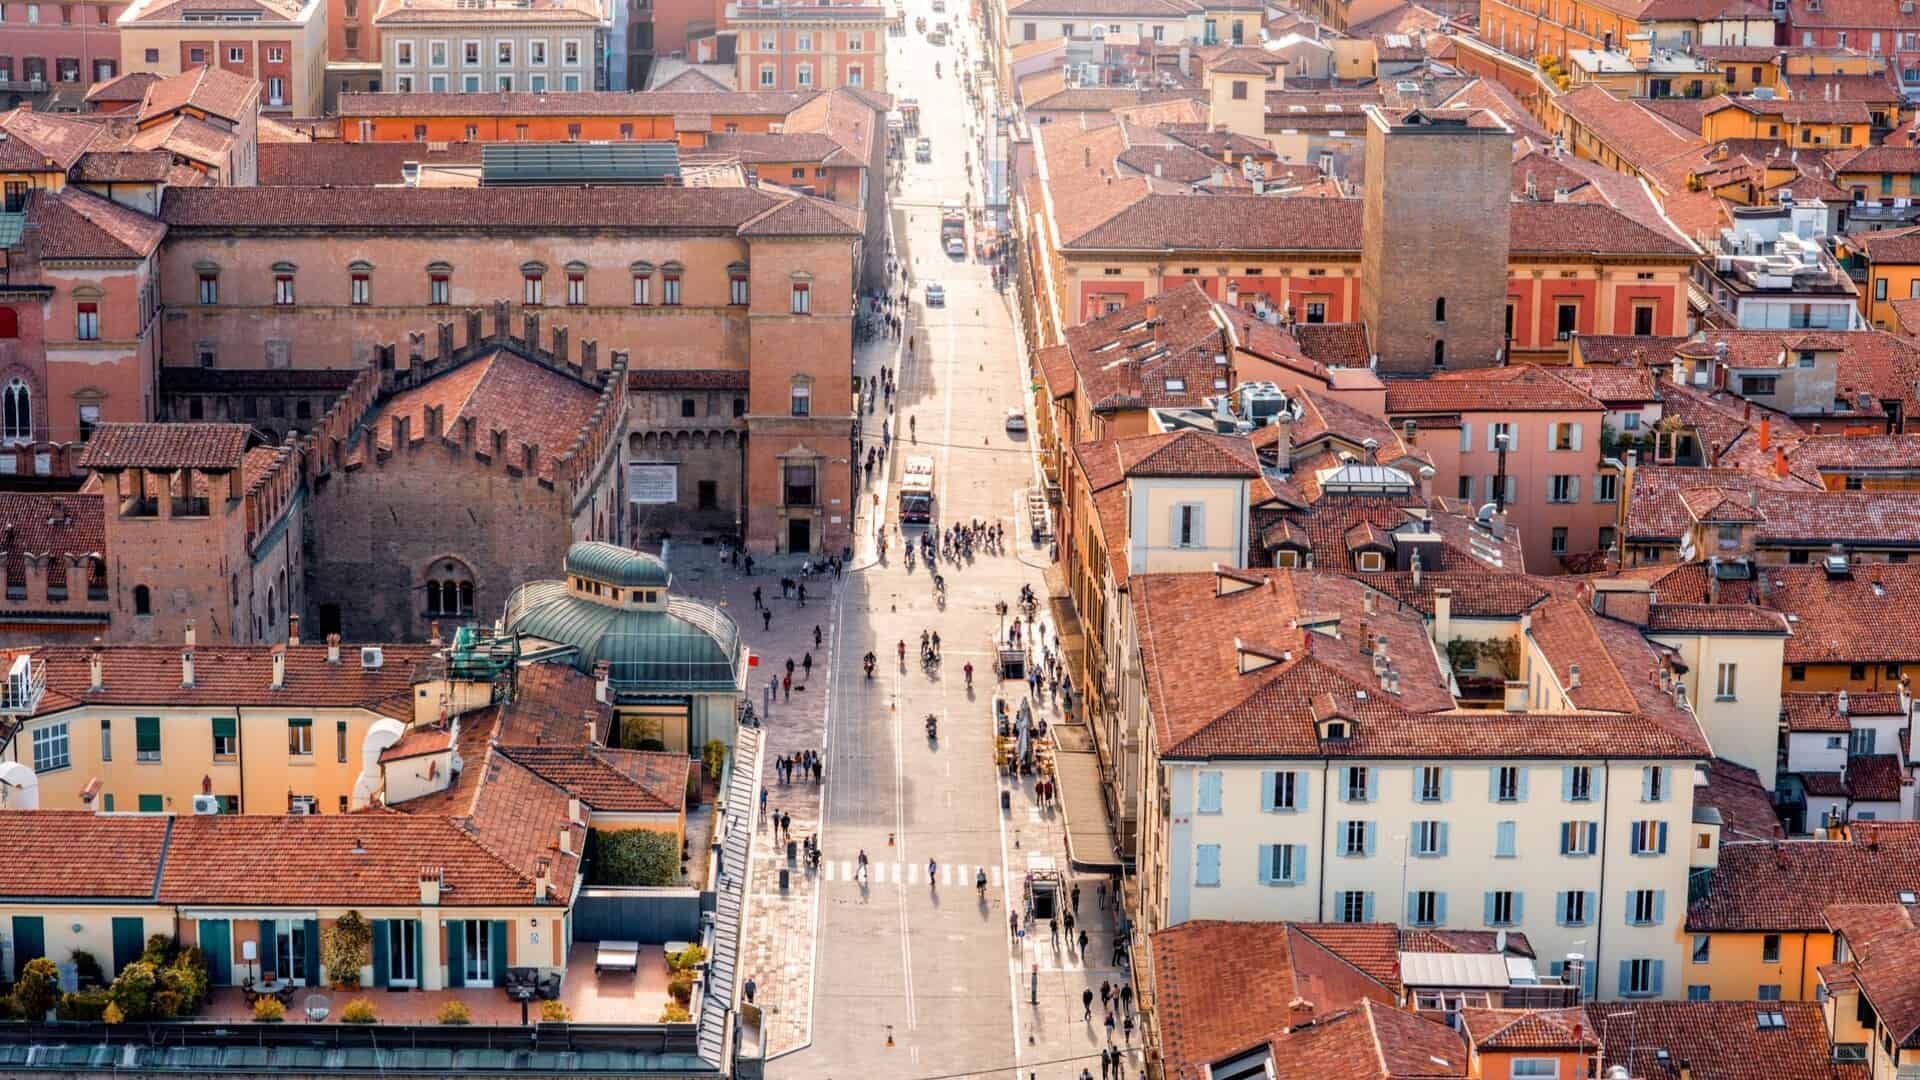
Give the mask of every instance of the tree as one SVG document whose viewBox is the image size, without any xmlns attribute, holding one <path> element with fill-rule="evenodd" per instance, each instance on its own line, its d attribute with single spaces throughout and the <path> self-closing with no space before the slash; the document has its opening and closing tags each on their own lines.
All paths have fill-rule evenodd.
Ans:
<svg viewBox="0 0 1920 1080">
<path fill-rule="evenodd" d="M 719 739 L 708 740 L 702 749 L 703 763 L 709 776 L 717 780 L 720 776 L 729 752 L 726 744 Z"/>
<path fill-rule="evenodd" d="M 322 964 L 338 989 L 353 989 L 359 986 L 362 968 L 369 963 L 372 940 L 371 924 L 356 910 L 349 910 L 322 931 Z"/>
<path fill-rule="evenodd" d="M 57 965 L 47 957 L 38 957 L 28 962 L 13 990 L 13 999 L 17 1008 L 24 1018 L 38 1022 L 58 1002 L 61 992 L 58 985 L 59 975 Z"/>
<path fill-rule="evenodd" d="M 592 876 L 595 884 L 621 886 L 665 886 L 677 882 L 679 873 L 679 840 L 675 834 L 644 829 L 630 829 L 614 831 L 595 830 L 596 853 Z"/>
<path fill-rule="evenodd" d="M 160 989 L 160 980 L 156 966 L 144 959 L 128 965 L 113 982 L 108 990 L 109 998 L 126 1019 L 135 1021 L 155 1018 L 158 1010 L 157 995 Z"/>
</svg>

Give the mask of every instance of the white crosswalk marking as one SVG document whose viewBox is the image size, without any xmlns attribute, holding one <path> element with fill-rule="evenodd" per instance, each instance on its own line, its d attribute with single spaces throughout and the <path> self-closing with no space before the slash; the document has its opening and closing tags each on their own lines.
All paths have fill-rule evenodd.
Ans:
<svg viewBox="0 0 1920 1080">
<path fill-rule="evenodd" d="M 900 862 L 870 862 L 867 869 L 869 886 L 889 884 L 923 884 L 926 880 L 925 865 Z M 956 863 L 938 863 L 940 884 L 948 886 L 975 884 L 977 872 L 984 868 L 988 871 L 990 884 L 998 889 L 1003 881 L 1003 869 L 998 865 L 988 865 Z M 823 860 L 819 876 L 822 881 L 857 882 L 859 878 L 859 867 L 856 860 Z"/>
</svg>

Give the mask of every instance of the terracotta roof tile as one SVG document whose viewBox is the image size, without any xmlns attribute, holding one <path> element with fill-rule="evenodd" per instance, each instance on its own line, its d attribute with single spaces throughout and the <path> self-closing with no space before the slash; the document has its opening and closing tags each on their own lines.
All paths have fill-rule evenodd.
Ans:
<svg viewBox="0 0 1920 1080">
<path fill-rule="evenodd" d="M 403 183 L 403 164 L 412 162 L 427 166 L 470 166 L 476 169 L 480 166 L 481 143 L 448 143 L 444 149 L 430 149 L 430 144 L 411 142 L 262 142 L 258 148 L 257 171 L 260 186 L 294 186 L 331 185 L 337 187 L 368 186 Z"/>
<path fill-rule="evenodd" d="M 97 121 L 27 109 L 15 109 L 0 114 L 0 130 L 7 138 L 0 142 L 0 169 L 37 172 L 55 169 L 63 172 L 71 167 L 84 152 L 98 144 L 114 142 L 105 125 Z"/>
<path fill-rule="evenodd" d="M 1411 1012 L 1365 1000 L 1351 1011 L 1327 1016 L 1272 1042 L 1275 1080 L 1442 1080 L 1467 1076 L 1468 1051 L 1459 1034 L 1446 1025 Z"/>
<path fill-rule="evenodd" d="M 1855 755 L 1848 757 L 1843 774 L 1849 798 L 1855 802 L 1902 802 L 1908 776 L 1898 754 Z"/>
<path fill-rule="evenodd" d="M 1707 765 L 1707 784 L 1694 787 L 1695 807 L 1715 809 L 1721 816 L 1723 843 L 1739 840 L 1777 840 L 1785 838 L 1785 832 L 1768 791 L 1755 770 L 1721 758 L 1714 758 Z"/>
<path fill-rule="evenodd" d="M 684 806 L 690 760 L 685 754 L 623 750 L 589 746 L 527 745 L 501 745 L 496 750 L 600 812 L 677 813 Z"/>
<path fill-rule="evenodd" d="M 1654 604 L 1650 610 L 1648 628 L 1652 632 L 1763 634 L 1786 635 L 1791 631 L 1786 620 L 1780 613 L 1759 606 L 1721 603 L 1717 604 Z"/>
<path fill-rule="evenodd" d="M 1814 1002 L 1776 1002 L 1639 1000 L 1620 1002 L 1594 1002 L 1588 1010 L 1608 1051 L 1607 1062 L 1625 1064 L 1637 1080 L 1681 1080 L 1680 1063 L 1687 1062 L 1695 1080 L 1831 1080 L 1829 1041 L 1821 1006 Z M 1782 1014 L 1786 1026 L 1762 1029 L 1757 1018 L 1761 1012 Z"/>
<path fill-rule="evenodd" d="M 1515 365 L 1506 367 L 1442 373 L 1419 379 L 1393 380 L 1387 387 L 1386 408 L 1388 413 L 1450 413 L 1484 411 L 1599 411 L 1601 403 L 1549 370 L 1535 365 Z"/>
<path fill-rule="evenodd" d="M 1920 566 L 1904 564 L 1866 564 L 1844 578 L 1830 578 L 1822 567 L 1769 567 L 1762 570 L 1770 580 L 1770 606 L 1792 615 L 1793 635 L 1786 641 L 1785 663 L 1906 663 L 1920 661 L 1920 621 L 1904 617 L 1920 600 Z"/>
<path fill-rule="evenodd" d="M 453 226 L 528 229 L 532 230 L 591 225 L 607 228 L 715 229 L 733 231 L 779 203 L 779 197 L 752 189 L 696 187 L 490 187 L 454 189 L 394 187 L 354 188 L 286 187 L 168 189 L 160 216 L 169 227 L 221 230 L 272 225 L 283 228 L 333 229 L 350 226 L 377 229 Z"/>
<path fill-rule="evenodd" d="M 1643 171 L 1655 164 L 1704 147 L 1704 140 L 1630 100 L 1617 98 L 1599 85 L 1587 85 L 1554 97 L 1555 106 L 1593 134 L 1629 164 Z"/>
<path fill-rule="evenodd" d="M 691 111 L 724 115 L 784 115 L 814 97 L 815 93 L 763 92 L 601 92 L 494 93 L 484 94 L 409 92 L 348 92 L 340 93 L 339 114 L 346 121 L 360 118 L 470 116 L 479 108 L 488 116 L 670 116 Z"/>
<path fill-rule="evenodd" d="M 1517 1051 L 1522 1050 L 1555 1050 L 1592 1052 L 1601 1048 L 1590 1019 L 1583 1008 L 1553 1009 L 1486 1009 L 1468 1008 L 1460 1011 L 1462 1026 L 1477 1050 Z"/>
<path fill-rule="evenodd" d="M 171 422 L 167 423 L 110 423 L 98 425 L 77 462 L 81 468 L 102 471 L 136 468 L 163 470 L 190 469 L 209 471 L 227 471 L 242 467 L 250 431 L 244 424 L 201 422 Z"/>
<path fill-rule="evenodd" d="M 156 893 L 172 818 L 160 815 L 97 815 L 89 811 L 10 811 L 0 814 L 0 842 L 13 860 L 0 887 L 0 895 L 18 899 L 64 897 L 97 901 L 113 899 L 151 900 Z"/>
<path fill-rule="evenodd" d="M 473 420 L 476 446 L 490 446 L 491 431 L 506 431 L 508 461 L 518 463 L 521 443 L 531 443 L 539 449 L 536 467 L 542 476 L 551 477 L 576 436 L 587 427 L 601 396 L 597 388 L 506 350 L 498 350 L 448 370 L 387 400 L 366 420 L 368 435 L 383 452 L 394 450 L 392 418 L 408 417 L 410 438 L 426 438 L 426 409 L 436 406 L 442 410 L 442 432 L 451 437 L 465 417 Z"/>
<path fill-rule="evenodd" d="M 1609 405 L 1643 404 L 1659 400 L 1652 372 L 1643 367 L 1604 366 L 1590 362 L 1595 358 L 1588 353 L 1590 339 L 1582 338 L 1580 344 L 1583 355 L 1590 361 L 1586 366 L 1557 369 L 1555 374 L 1595 399 Z M 1623 337 L 1623 341 L 1647 340 Z"/>
<path fill-rule="evenodd" d="M 1851 730 L 1851 716 L 1904 716 L 1898 695 L 1893 692 L 1848 692 L 1848 715 L 1842 716 L 1838 707 L 1839 692 L 1788 692 L 1782 694 L 1782 711 L 1791 732 L 1844 734 Z"/>
<path fill-rule="evenodd" d="M 1911 829 L 1883 830 L 1874 844 L 1857 835 L 1852 840 L 1789 840 L 1781 842 L 1725 842 L 1704 894 L 1689 904 L 1686 929 L 1694 932 L 1818 930 L 1824 926 L 1822 910 L 1834 903 L 1880 903 L 1897 901 L 1900 892 L 1920 890 L 1920 835 Z"/>
<path fill-rule="evenodd" d="M 1130 477 L 1204 478 L 1208 477 L 1250 479 L 1259 475 L 1259 464 L 1246 438 L 1190 430 L 1114 440 L 1114 447 L 1124 474 Z"/>
<path fill-rule="evenodd" d="M 160 79 L 148 85 L 139 110 L 140 119 L 144 121 L 181 108 L 191 107 L 228 121 L 239 121 L 258 106 L 260 86 L 253 80 L 221 68 L 202 66 Z"/>
<path fill-rule="evenodd" d="M 60 645 L 36 648 L 33 655 L 46 663 L 46 692 L 37 715 L 44 715 L 80 704 L 149 705 L 266 705 L 270 704 L 391 710 L 397 695 L 403 718 L 412 719 L 409 691 L 414 664 L 431 656 L 433 645 L 388 644 L 381 646 L 384 661 L 380 668 L 366 669 L 352 647 L 343 648 L 340 663 L 328 663 L 326 646 L 307 644 L 286 647 L 286 671 L 283 689 L 272 688 L 272 647 L 218 645 L 195 648 L 195 685 L 182 687 L 181 646 L 171 645 L 110 645 L 103 648 L 103 686 L 98 692 L 90 689 L 89 647 Z"/>
<path fill-rule="evenodd" d="M 28 221 L 39 225 L 41 258 L 139 260 L 152 255 L 166 234 L 166 227 L 150 217 L 76 187 L 67 187 L 55 192 L 42 189 L 31 192 L 26 211 Z"/>
</svg>

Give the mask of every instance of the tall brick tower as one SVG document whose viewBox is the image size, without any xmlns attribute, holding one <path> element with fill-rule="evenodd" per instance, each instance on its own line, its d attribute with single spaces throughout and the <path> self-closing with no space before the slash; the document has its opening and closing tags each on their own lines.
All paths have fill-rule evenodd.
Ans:
<svg viewBox="0 0 1920 1080">
<path fill-rule="evenodd" d="M 1368 327 L 1382 374 L 1412 375 L 1494 365 L 1505 343 L 1505 315 L 1508 275 L 1511 132 L 1493 113 L 1472 109 L 1369 109 L 1365 163 L 1360 312 Z"/>
</svg>

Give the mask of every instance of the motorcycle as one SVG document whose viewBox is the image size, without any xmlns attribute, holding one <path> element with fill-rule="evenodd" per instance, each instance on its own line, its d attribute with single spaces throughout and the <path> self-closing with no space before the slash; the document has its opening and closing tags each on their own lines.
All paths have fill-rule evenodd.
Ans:
<svg viewBox="0 0 1920 1080">
<path fill-rule="evenodd" d="M 876 664 L 876 658 L 874 653 L 870 651 L 864 657 L 865 676 L 869 680 L 873 680 Z"/>
<path fill-rule="evenodd" d="M 937 742 L 937 719 L 934 714 L 928 713 L 925 719 L 925 724 L 927 736 L 930 742 Z"/>
</svg>

